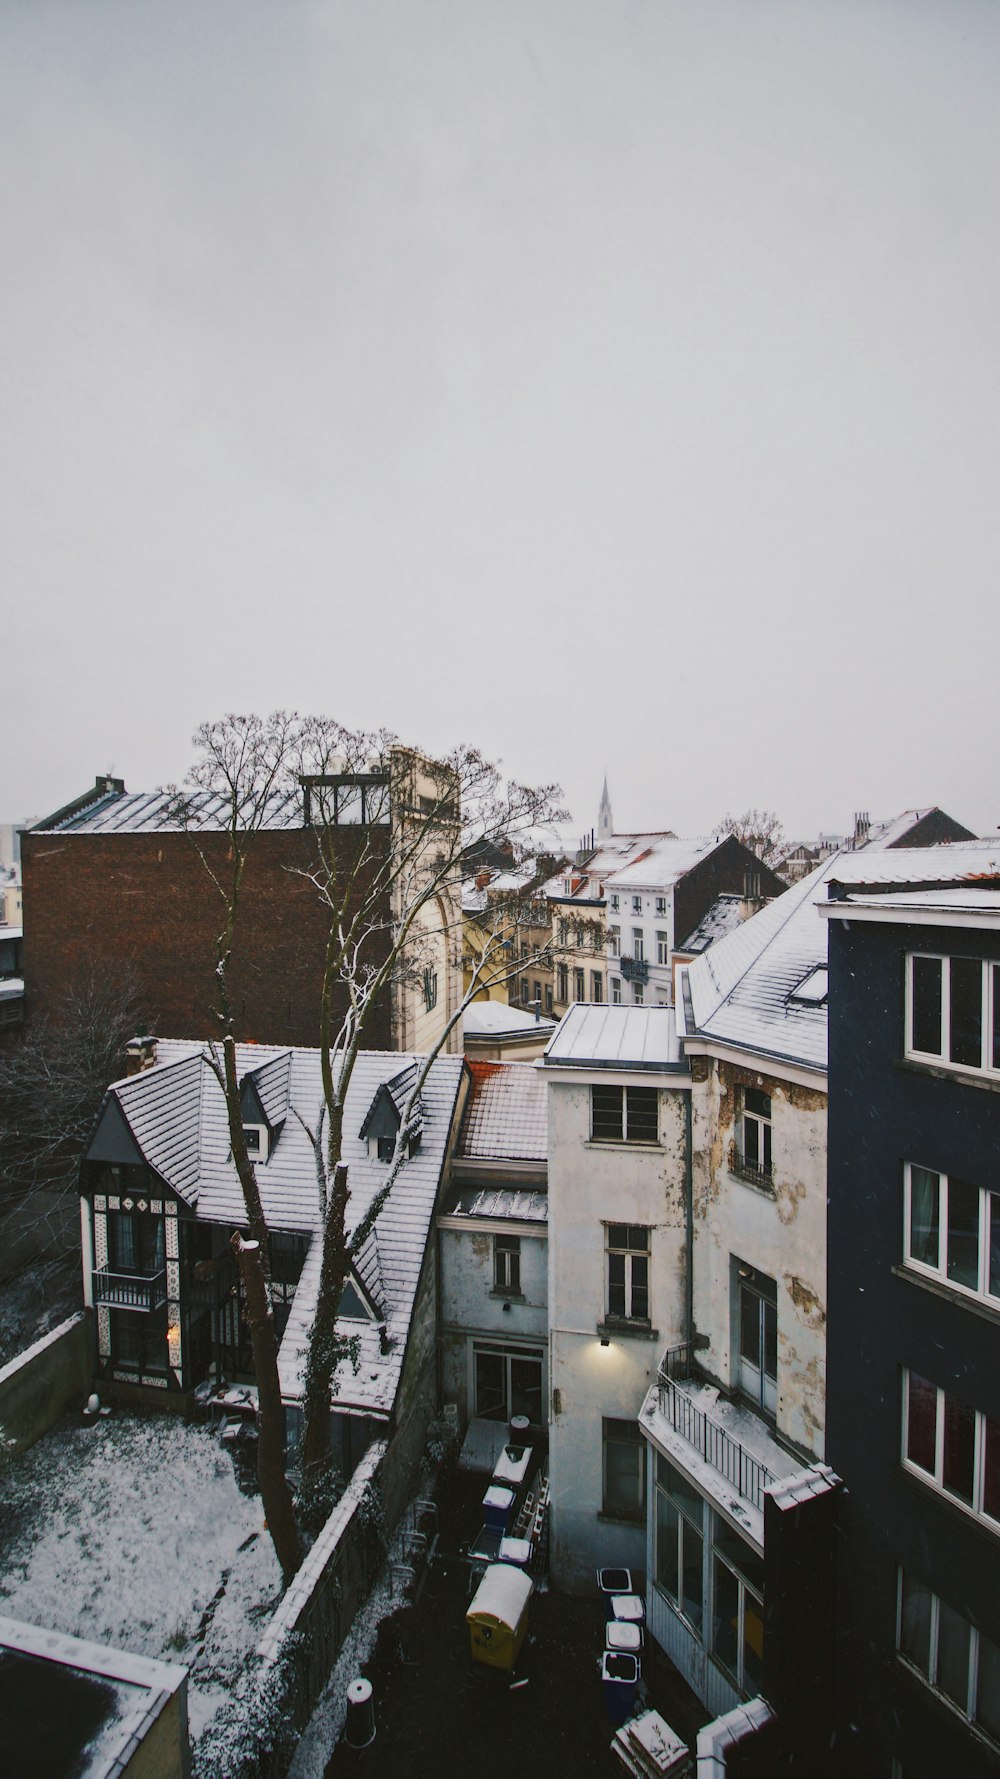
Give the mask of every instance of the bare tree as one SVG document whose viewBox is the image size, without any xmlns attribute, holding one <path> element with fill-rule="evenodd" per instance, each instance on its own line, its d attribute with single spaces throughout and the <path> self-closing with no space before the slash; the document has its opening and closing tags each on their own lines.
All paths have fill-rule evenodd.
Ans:
<svg viewBox="0 0 1000 1779">
<path fill-rule="evenodd" d="M 754 808 L 750 808 L 738 815 L 727 814 L 716 830 L 723 835 L 732 835 L 748 848 L 766 865 L 772 866 L 781 855 L 785 837 L 780 819 L 774 811 Z"/>
<path fill-rule="evenodd" d="M 524 966 L 510 935 L 529 920 L 514 894 L 499 900 L 465 994 L 452 992 L 462 952 L 461 859 L 470 840 L 506 841 L 523 853 L 536 846 L 562 812 L 555 808 L 556 787 L 530 788 L 509 780 L 474 748 L 461 747 L 436 762 L 387 734 L 352 731 L 329 719 L 298 719 L 279 712 L 270 718 L 232 717 L 202 727 L 195 738 L 198 756 L 188 782 L 198 796 L 178 799 L 177 808 L 195 838 L 201 821 L 224 826 L 229 840 L 225 875 L 201 853 L 223 904 L 216 965 L 220 1041 L 212 1064 L 226 1096 L 233 1155 L 245 1197 L 251 1241 L 238 1250 L 243 1274 L 266 1263 L 267 1233 L 252 1160 L 245 1149 L 229 986 L 244 870 L 255 835 L 282 811 L 294 785 L 310 845 L 301 870 L 326 910 L 327 940 L 317 999 L 317 1037 L 321 1055 L 323 1106 L 315 1125 L 306 1126 L 316 1159 L 320 1278 L 303 1379 L 302 1503 L 322 1500 L 330 1467 L 329 1430 L 331 1381 L 349 1346 L 337 1333 L 337 1313 L 352 1262 L 371 1231 L 405 1160 L 424 1083 L 434 1060 L 452 1040 L 465 1006 L 485 986 L 505 980 Z M 350 1227 L 348 1171 L 343 1160 L 343 1111 L 357 1060 L 388 996 L 397 1045 L 423 1051 L 403 1112 L 385 1184 L 358 1223 Z M 286 1576 L 298 1559 L 292 1504 L 279 1496 L 284 1482 L 284 1431 L 276 1415 L 266 1442 L 262 1423 L 258 1473 L 272 1534 L 276 1509 L 285 1531 L 279 1557 Z M 250 1321 L 262 1411 L 277 1389 L 276 1347 L 269 1304 Z M 445 995 L 428 1042 L 428 1019 L 442 990 Z"/>
<path fill-rule="evenodd" d="M 88 971 L 70 984 L 50 1016 L 30 1022 L 17 1040 L 0 1050 L 0 1208 L 34 1204 L 39 1217 L 67 1221 L 63 1213 L 78 1209 L 80 1163 L 109 1082 L 123 1073 L 127 1042 L 147 1026 L 136 981 L 129 968 Z"/>
</svg>

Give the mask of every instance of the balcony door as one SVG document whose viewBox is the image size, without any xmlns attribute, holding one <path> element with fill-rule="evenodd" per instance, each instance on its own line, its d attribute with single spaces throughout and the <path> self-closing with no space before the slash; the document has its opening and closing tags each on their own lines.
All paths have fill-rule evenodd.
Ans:
<svg viewBox="0 0 1000 1779">
<path fill-rule="evenodd" d="M 777 1405 L 777 1315 L 775 1282 L 754 1269 L 740 1264 L 737 1268 L 739 1292 L 739 1389 L 767 1414 L 775 1415 Z"/>
</svg>

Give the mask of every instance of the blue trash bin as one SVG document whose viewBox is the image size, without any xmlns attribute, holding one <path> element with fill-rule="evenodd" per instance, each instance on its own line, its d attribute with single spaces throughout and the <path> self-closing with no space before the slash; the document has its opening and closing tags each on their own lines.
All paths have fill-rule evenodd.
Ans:
<svg viewBox="0 0 1000 1779">
<path fill-rule="evenodd" d="M 633 1653 L 606 1650 L 602 1656 L 601 1673 L 608 1719 L 615 1726 L 622 1724 L 634 1713 L 636 1693 L 641 1673 L 640 1661 Z"/>
</svg>

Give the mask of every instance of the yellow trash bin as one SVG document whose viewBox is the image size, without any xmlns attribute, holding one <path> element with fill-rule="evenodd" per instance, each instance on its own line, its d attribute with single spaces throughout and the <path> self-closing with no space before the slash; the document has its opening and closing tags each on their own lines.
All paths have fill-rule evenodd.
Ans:
<svg viewBox="0 0 1000 1779">
<path fill-rule="evenodd" d="M 506 1670 L 513 1668 L 527 1629 L 529 1601 L 534 1585 L 523 1570 L 506 1563 L 497 1563 L 488 1567 L 466 1614 L 470 1629 L 471 1653 L 474 1660 Z"/>
</svg>

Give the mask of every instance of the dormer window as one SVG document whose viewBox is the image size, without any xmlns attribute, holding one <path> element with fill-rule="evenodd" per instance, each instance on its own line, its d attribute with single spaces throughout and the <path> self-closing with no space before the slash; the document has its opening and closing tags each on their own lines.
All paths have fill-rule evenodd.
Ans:
<svg viewBox="0 0 1000 1779">
<path fill-rule="evenodd" d="M 243 1124 L 243 1132 L 247 1153 L 252 1161 L 260 1160 L 267 1161 L 269 1154 L 269 1148 L 268 1131 L 266 1125 L 255 1124 L 251 1125 Z"/>
</svg>

